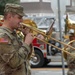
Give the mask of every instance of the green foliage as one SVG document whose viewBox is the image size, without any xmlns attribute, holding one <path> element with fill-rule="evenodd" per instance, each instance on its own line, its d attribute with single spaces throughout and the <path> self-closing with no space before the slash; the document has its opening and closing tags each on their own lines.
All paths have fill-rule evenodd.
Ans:
<svg viewBox="0 0 75 75">
<path fill-rule="evenodd" d="M 3 15 L 4 13 L 5 4 L 8 3 L 15 3 L 20 4 L 20 0 L 0 0 L 0 15 Z"/>
</svg>

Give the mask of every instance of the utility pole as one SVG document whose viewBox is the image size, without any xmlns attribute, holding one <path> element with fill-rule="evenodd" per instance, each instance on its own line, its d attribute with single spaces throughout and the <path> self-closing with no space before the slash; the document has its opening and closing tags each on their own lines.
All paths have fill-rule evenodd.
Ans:
<svg viewBox="0 0 75 75">
<path fill-rule="evenodd" d="M 61 13 L 60 4 L 60 0 L 57 0 L 58 4 L 57 3 L 58 7 L 58 20 L 59 24 L 58 22 L 59 26 L 60 36 L 60 40 L 63 41 L 62 38 L 62 33 L 61 29 L 62 31 L 61 26 Z M 61 51 L 62 56 L 61 54 L 62 66 L 62 74 L 65 75 L 65 71 L 64 68 L 65 68 L 63 55 Z M 61 47 L 62 49 L 62 44 Z"/>
</svg>

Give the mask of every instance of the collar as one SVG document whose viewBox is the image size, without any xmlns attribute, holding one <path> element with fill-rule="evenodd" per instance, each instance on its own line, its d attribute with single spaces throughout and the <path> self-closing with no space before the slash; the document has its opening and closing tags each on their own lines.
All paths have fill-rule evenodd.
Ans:
<svg viewBox="0 0 75 75">
<path fill-rule="evenodd" d="M 3 29 L 12 34 L 14 32 L 12 31 L 8 28 L 4 27 L 0 27 Z"/>
</svg>

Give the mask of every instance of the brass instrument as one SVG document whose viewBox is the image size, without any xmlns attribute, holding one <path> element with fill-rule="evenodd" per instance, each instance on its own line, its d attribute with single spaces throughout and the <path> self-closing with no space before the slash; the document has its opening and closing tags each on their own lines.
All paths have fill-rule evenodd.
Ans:
<svg viewBox="0 0 75 75">
<path fill-rule="evenodd" d="M 67 53 L 63 52 L 63 55 L 66 60 L 67 58 Z M 75 40 L 73 40 L 69 42 L 68 45 L 69 45 L 74 42 L 75 42 Z M 66 45 L 63 49 L 63 50 L 67 51 L 67 47 Z M 70 55 L 73 57 L 75 55 Z"/>
<path fill-rule="evenodd" d="M 27 24 L 29 26 L 34 27 L 34 29 L 38 27 L 37 26 L 35 22 L 30 19 L 25 19 L 25 21 L 24 19 L 22 23 Z M 30 28 L 30 32 L 34 34 L 35 35 L 37 35 L 37 33 L 31 29 Z M 24 25 L 23 27 L 25 27 Z"/>
<path fill-rule="evenodd" d="M 23 20 L 23 22 L 19 24 L 23 25 L 22 26 L 22 29 L 24 27 L 28 27 L 31 31 L 29 32 L 32 32 L 32 30 L 34 35 L 34 32 L 39 33 L 37 34 L 41 34 L 45 37 L 45 41 L 48 41 L 50 38 L 52 34 L 54 22 L 55 22 L 55 20 L 54 18 L 51 26 L 52 27 L 49 27 L 48 31 L 46 33 L 39 29 L 37 29 L 37 25 L 35 24 L 36 23 L 31 20 L 32 21 L 31 24 L 28 23 L 29 19 L 27 20 Z M 26 21 L 27 21 L 27 22 L 26 23 Z M 32 24 L 32 22 L 33 22 L 33 23 Z"/>
<path fill-rule="evenodd" d="M 22 25 L 29 28 L 34 31 L 38 33 L 43 35 L 45 38 L 45 40 L 40 40 L 40 39 L 36 37 L 37 39 L 41 41 L 54 47 L 57 48 L 57 49 L 62 51 L 66 53 L 71 55 L 69 52 L 57 47 L 57 46 L 54 45 L 50 43 L 48 43 L 48 40 L 51 39 L 56 41 L 62 44 L 67 47 L 69 47 L 75 50 L 75 48 L 71 46 L 66 44 L 66 43 L 60 41 L 52 37 L 51 38 L 51 34 L 50 36 L 46 35 L 46 33 L 45 33 L 39 29 L 36 28 L 28 25 L 28 24 L 21 23 L 21 25 Z M 54 22 L 53 21 L 53 23 L 54 23 Z M 51 33 L 51 32 L 50 31 L 50 33 Z"/>
<path fill-rule="evenodd" d="M 68 14 L 66 14 L 65 25 L 65 35 L 67 32 L 68 31 L 71 29 L 74 29 L 75 32 L 75 21 L 71 21 L 73 20 L 69 19 Z"/>
</svg>

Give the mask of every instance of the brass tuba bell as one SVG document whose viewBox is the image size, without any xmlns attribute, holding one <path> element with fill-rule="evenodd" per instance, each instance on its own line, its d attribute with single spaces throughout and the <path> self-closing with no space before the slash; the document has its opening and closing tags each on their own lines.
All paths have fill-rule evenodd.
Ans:
<svg viewBox="0 0 75 75">
<path fill-rule="evenodd" d="M 66 14 L 65 25 L 65 35 L 67 32 L 68 31 L 71 29 L 74 29 L 75 31 L 75 21 L 71 20 L 68 15 L 69 14 Z"/>
<path fill-rule="evenodd" d="M 32 26 L 33 28 L 37 28 L 37 26 L 35 22 L 33 20 L 29 19 L 25 19 L 24 21 L 23 19 L 23 23 L 29 25 L 27 26 Z M 38 34 L 36 32 L 30 29 L 30 32 L 34 34 L 34 35 Z M 23 27 L 24 28 L 25 28 L 24 24 Z"/>
</svg>

